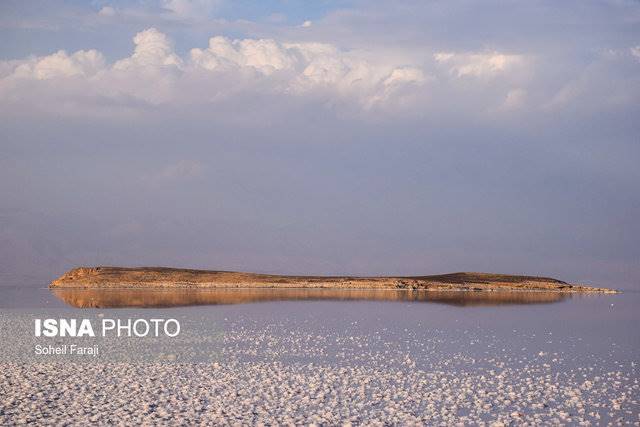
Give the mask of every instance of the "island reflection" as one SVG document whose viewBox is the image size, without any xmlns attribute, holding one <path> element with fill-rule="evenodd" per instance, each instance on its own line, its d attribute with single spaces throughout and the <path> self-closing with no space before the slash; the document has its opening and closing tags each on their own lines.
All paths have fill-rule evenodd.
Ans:
<svg viewBox="0 0 640 427">
<path fill-rule="evenodd" d="M 68 289 L 51 289 L 55 296 L 67 304 L 77 308 L 159 308 L 229 304 L 239 304 L 276 301 L 322 300 L 357 300 L 438 303 L 456 306 L 487 306 L 555 303 L 570 297 L 568 293 L 551 292 L 496 291 L 492 292 L 439 291 L 360 289 L 255 289 L 161 289 L 156 290 L 142 289 Z"/>
</svg>

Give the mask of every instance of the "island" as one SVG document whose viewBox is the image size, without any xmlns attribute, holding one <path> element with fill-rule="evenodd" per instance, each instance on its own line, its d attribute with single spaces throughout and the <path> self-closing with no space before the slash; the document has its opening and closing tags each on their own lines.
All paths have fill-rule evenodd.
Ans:
<svg viewBox="0 0 640 427">
<path fill-rule="evenodd" d="M 74 268 L 52 282 L 50 288 L 117 289 L 121 288 L 150 289 L 167 289 L 178 288 L 195 289 L 250 288 L 357 289 L 385 289 L 408 290 L 445 291 L 541 291 L 587 293 L 616 293 L 611 289 L 572 284 L 556 279 L 545 277 L 469 272 L 421 276 L 384 276 L 368 277 L 346 276 L 309 276 L 281 275 L 157 267 L 122 267 L 99 266 Z"/>
</svg>

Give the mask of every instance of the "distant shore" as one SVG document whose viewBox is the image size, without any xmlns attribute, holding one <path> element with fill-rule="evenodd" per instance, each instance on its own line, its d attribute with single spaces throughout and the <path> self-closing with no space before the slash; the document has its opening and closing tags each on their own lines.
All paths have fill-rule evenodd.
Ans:
<svg viewBox="0 0 640 427">
<path fill-rule="evenodd" d="M 154 289 L 186 288 L 203 289 L 228 288 L 286 288 L 381 289 L 431 290 L 492 291 L 502 290 L 519 291 L 547 291 L 593 293 L 616 293 L 611 289 L 571 284 L 557 279 L 546 277 L 467 272 L 422 276 L 365 277 L 347 276 L 296 276 L 186 269 L 158 267 L 114 267 L 100 266 L 74 268 L 49 284 L 51 288 L 80 288 L 103 289 L 133 288 Z"/>
</svg>

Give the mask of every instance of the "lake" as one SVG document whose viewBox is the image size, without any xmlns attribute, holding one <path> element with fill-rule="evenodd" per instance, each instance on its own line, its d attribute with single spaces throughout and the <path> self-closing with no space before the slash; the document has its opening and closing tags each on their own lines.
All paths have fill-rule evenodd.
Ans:
<svg viewBox="0 0 640 427">
<path fill-rule="evenodd" d="M 210 291 L 76 290 L 0 287 L 0 306 L 3 312 L 32 316 L 48 313 L 79 317 L 116 316 L 143 317 L 160 316 L 182 319 L 184 335 L 168 344 L 176 353 L 172 362 L 148 359 L 136 362 L 111 361 L 108 357 L 89 364 L 72 360 L 44 360 L 40 363 L 22 363 L 5 358 L 1 390 L 14 403 L 4 405 L 0 420 L 9 421 L 28 416 L 28 404 L 55 420 L 63 402 L 50 396 L 60 396 L 54 384 L 65 384 L 65 411 L 107 422 L 120 420 L 157 422 L 176 416 L 195 422 L 217 422 L 235 420 L 240 423 L 336 423 L 340 422 L 435 423 L 606 423 L 611 422 L 638 423 L 639 404 L 638 365 L 640 361 L 639 292 L 629 291 L 614 295 L 502 292 L 445 292 L 364 290 L 240 289 Z M 137 396 L 123 400 L 118 393 L 132 386 Z M 197 359 L 194 352 L 207 348 L 207 359 Z M 36 401 L 19 399 L 39 390 Z M 73 365 L 75 374 L 69 374 L 67 367 Z"/>
</svg>

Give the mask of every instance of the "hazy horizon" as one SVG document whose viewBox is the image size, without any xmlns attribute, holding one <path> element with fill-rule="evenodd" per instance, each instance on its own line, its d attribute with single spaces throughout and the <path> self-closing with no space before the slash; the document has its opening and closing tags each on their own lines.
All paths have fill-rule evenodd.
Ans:
<svg viewBox="0 0 640 427">
<path fill-rule="evenodd" d="M 550 276 L 571 282 L 640 289 L 640 4 L 630 1 L 544 2 L 465 2 L 266 1 L 258 5 L 216 1 L 159 1 L 31 2 L 7 1 L 0 8 L 0 285 L 43 284 L 73 267 L 84 265 L 164 266 L 290 274 L 339 275 L 413 275 L 471 271 Z"/>
</svg>

